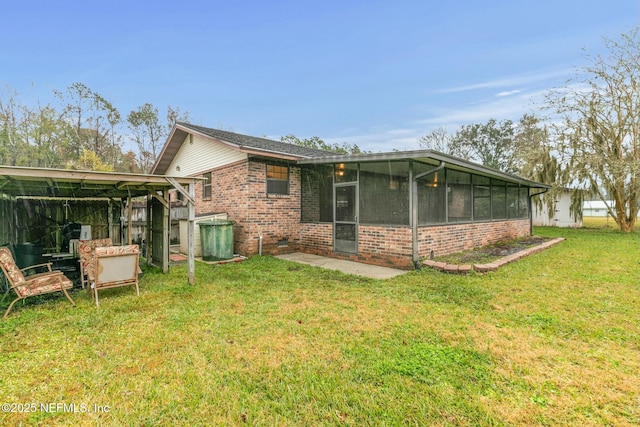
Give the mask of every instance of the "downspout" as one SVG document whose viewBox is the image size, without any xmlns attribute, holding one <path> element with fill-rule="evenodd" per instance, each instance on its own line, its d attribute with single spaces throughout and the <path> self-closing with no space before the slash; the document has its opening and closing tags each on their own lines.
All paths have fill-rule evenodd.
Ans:
<svg viewBox="0 0 640 427">
<path fill-rule="evenodd" d="M 429 175 L 444 169 L 445 165 L 445 161 L 441 161 L 439 166 L 427 171 L 411 177 L 411 196 L 412 216 L 411 220 L 412 230 L 412 258 L 415 270 L 420 270 L 418 243 L 418 185 L 417 180 L 425 176 Z M 413 174 L 413 166 L 410 170 L 410 174 Z"/>
<path fill-rule="evenodd" d="M 533 236 L 533 218 L 532 205 L 533 207 L 532 199 L 534 196 L 538 196 L 543 194 L 549 191 L 551 189 L 547 188 L 542 191 L 534 194 L 530 194 L 529 197 L 529 209 L 530 229 L 530 235 Z"/>
</svg>

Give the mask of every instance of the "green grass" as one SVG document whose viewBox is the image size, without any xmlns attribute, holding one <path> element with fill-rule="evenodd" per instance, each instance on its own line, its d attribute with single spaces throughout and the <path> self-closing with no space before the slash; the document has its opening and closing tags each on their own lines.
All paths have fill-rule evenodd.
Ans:
<svg viewBox="0 0 640 427">
<path fill-rule="evenodd" d="M 589 229 L 619 229 L 613 218 L 609 216 L 605 217 L 583 217 L 583 227 Z M 634 230 L 639 231 L 640 229 L 640 221 L 636 221 L 634 228 Z"/>
<path fill-rule="evenodd" d="M 567 230 L 539 228 L 534 233 L 546 237 L 566 236 L 567 241 L 489 274 L 449 275 L 429 270 L 413 271 L 387 281 L 366 279 L 265 257 L 255 257 L 243 263 L 213 266 L 196 263 L 196 286 L 188 286 L 184 266 L 174 267 L 167 276 L 151 269 L 143 275 L 139 299 L 131 288 L 101 292 L 99 310 L 84 292 L 74 292 L 75 309 L 61 296 L 19 304 L 0 326 L 0 403 L 36 404 L 36 412 L 0 413 L 0 425 L 144 425 L 148 426 L 271 425 L 293 426 L 306 425 L 636 425 L 640 420 L 638 405 L 639 338 L 638 333 L 640 234 L 625 234 L 609 229 Z M 67 404 L 45 412 L 39 404 Z M 79 412 L 69 412 L 73 403 Z"/>
</svg>

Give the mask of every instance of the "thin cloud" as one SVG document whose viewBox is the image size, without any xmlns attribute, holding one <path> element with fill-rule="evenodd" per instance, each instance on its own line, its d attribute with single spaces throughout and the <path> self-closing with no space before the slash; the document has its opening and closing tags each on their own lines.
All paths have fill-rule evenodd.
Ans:
<svg viewBox="0 0 640 427">
<path fill-rule="evenodd" d="M 424 134 L 421 129 L 409 128 L 398 128 L 396 129 L 384 129 L 384 130 L 362 133 L 358 133 L 342 137 L 330 137 L 324 140 L 330 144 L 336 143 L 339 144 L 346 142 L 357 145 L 364 150 L 374 152 L 389 152 L 395 150 L 414 150 L 419 148 L 418 140 Z"/>
<path fill-rule="evenodd" d="M 527 92 L 520 91 L 509 96 L 492 97 L 488 100 L 471 104 L 457 108 L 445 109 L 441 109 L 430 117 L 419 121 L 415 124 L 425 126 L 430 129 L 442 126 L 451 129 L 455 129 L 463 125 L 471 123 L 479 123 L 484 122 L 490 119 L 503 120 L 508 119 L 513 120 L 517 120 L 526 113 L 530 113 L 534 104 L 540 104 L 547 90 Z"/>
<path fill-rule="evenodd" d="M 349 128 L 335 132 L 324 140 L 329 143 L 344 143 L 357 144 L 361 149 L 373 152 L 386 152 L 396 150 L 413 150 L 420 149 L 419 139 L 436 128 L 443 127 L 453 132 L 462 126 L 473 123 L 483 123 L 490 119 L 518 121 L 524 114 L 544 115 L 545 96 L 552 90 L 552 84 L 548 87 L 532 90 L 519 89 L 510 91 L 504 91 L 474 102 L 450 108 L 437 105 L 424 105 L 420 106 L 424 118 L 403 123 L 399 123 L 397 127 L 390 123 L 386 126 L 379 126 L 369 129 Z M 555 90 L 577 91 L 581 89 L 581 85 L 577 84 L 563 87 Z"/>
<path fill-rule="evenodd" d="M 566 69 L 560 69 L 562 70 L 547 71 L 543 71 L 536 73 L 500 78 L 491 81 L 487 81 L 478 83 L 439 90 L 434 92 L 443 94 L 461 92 L 484 89 L 509 87 L 518 86 L 522 86 L 536 82 L 552 79 L 570 75 L 570 70 Z"/>
<path fill-rule="evenodd" d="M 497 97 L 504 97 L 514 95 L 522 92 L 522 90 L 521 89 L 516 89 L 518 90 L 504 91 L 500 92 L 495 95 Z"/>
</svg>

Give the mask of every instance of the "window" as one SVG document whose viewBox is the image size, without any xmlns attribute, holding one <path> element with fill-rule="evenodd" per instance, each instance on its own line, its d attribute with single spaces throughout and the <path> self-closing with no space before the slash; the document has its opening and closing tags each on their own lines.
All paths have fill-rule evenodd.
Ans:
<svg viewBox="0 0 640 427">
<path fill-rule="evenodd" d="M 334 177 L 336 183 L 340 183 L 355 182 L 358 180 L 358 163 L 349 163 L 345 164 L 343 163 L 334 165 L 335 176 Z"/>
<path fill-rule="evenodd" d="M 446 191 L 444 175 L 444 171 L 439 171 L 421 178 L 418 182 L 418 220 L 420 225 L 442 223 L 446 223 Z"/>
<path fill-rule="evenodd" d="M 208 172 L 203 175 L 204 179 L 203 184 L 203 191 L 202 195 L 204 199 L 210 199 L 212 195 L 212 176 L 211 172 Z"/>
<path fill-rule="evenodd" d="M 285 195 L 289 195 L 289 170 L 288 166 L 274 165 L 267 165 L 266 169 L 267 179 L 267 194 Z"/>
<path fill-rule="evenodd" d="M 506 183 L 502 181 L 491 179 L 492 199 L 492 219 L 507 219 L 506 203 L 507 199 L 506 192 Z"/>
<path fill-rule="evenodd" d="M 473 202 L 474 220 L 484 220 L 491 219 L 491 180 L 485 177 L 474 175 L 473 178 L 473 196 L 474 200 Z"/>
<path fill-rule="evenodd" d="M 519 188 L 516 186 L 511 184 L 507 186 L 507 211 L 509 219 L 519 218 L 518 210 L 519 206 L 518 195 L 519 197 Z"/>
<path fill-rule="evenodd" d="M 302 222 L 333 222 L 333 166 L 319 165 L 303 165 L 301 169 L 302 182 L 301 183 L 301 218 Z"/>
<path fill-rule="evenodd" d="M 519 218 L 529 218 L 529 189 L 525 187 L 520 187 L 519 194 Z"/>
<path fill-rule="evenodd" d="M 471 206 L 472 206 L 471 193 L 471 175 L 467 173 L 451 170 L 447 171 L 447 192 L 448 214 L 448 222 L 460 222 L 471 221 L 472 217 Z"/>
<path fill-rule="evenodd" d="M 360 164 L 359 185 L 359 222 L 365 224 L 380 224 L 409 225 L 409 196 L 410 192 L 409 179 L 409 162 L 388 162 L 369 162 Z"/>
</svg>

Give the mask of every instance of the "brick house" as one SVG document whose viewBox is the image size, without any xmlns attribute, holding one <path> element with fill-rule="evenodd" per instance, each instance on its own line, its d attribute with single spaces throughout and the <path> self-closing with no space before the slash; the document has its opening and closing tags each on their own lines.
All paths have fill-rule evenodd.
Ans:
<svg viewBox="0 0 640 427">
<path fill-rule="evenodd" d="M 410 268 L 421 258 L 461 251 L 507 239 L 531 235 L 531 198 L 551 187 L 430 150 L 350 155 L 312 149 L 291 144 L 178 122 L 174 127 L 151 173 L 204 178 L 196 186 L 196 216 L 224 213 L 234 222 L 234 252 L 247 256 L 258 254 L 277 254 L 298 251 L 380 265 Z"/>
</svg>

